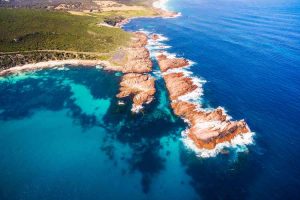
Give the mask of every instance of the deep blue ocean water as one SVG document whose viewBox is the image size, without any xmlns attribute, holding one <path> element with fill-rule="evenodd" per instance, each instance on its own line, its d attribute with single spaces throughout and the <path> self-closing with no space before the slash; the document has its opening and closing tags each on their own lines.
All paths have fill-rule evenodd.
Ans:
<svg viewBox="0 0 300 200">
<path fill-rule="evenodd" d="M 157 92 L 155 101 L 145 109 L 144 113 L 131 115 L 129 99 L 124 106 L 118 106 L 115 96 L 118 91 L 119 75 L 94 68 L 86 69 L 82 67 L 62 68 L 24 73 L 0 79 L 0 199 L 24 199 L 28 200 L 55 199 L 179 199 L 298 199 L 300 195 L 300 163 L 299 159 L 300 145 L 299 133 L 300 125 L 300 2 L 288 0 L 280 1 L 172 0 L 167 6 L 182 13 L 182 17 L 174 19 L 135 19 L 123 28 L 132 31 L 143 29 L 151 32 L 160 33 L 170 39 L 164 43 L 172 47 L 167 51 L 196 62 L 190 69 L 194 75 L 206 80 L 203 99 L 206 106 L 212 107 L 223 106 L 234 119 L 245 119 L 255 134 L 255 144 L 248 147 L 247 152 L 222 155 L 212 158 L 199 158 L 182 144 L 180 132 L 186 128 L 182 120 L 173 115 L 170 109 L 166 90 L 162 79 L 156 81 Z"/>
</svg>

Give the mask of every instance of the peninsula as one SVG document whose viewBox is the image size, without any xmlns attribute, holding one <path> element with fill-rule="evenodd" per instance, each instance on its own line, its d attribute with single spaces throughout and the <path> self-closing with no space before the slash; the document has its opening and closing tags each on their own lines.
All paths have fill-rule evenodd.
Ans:
<svg viewBox="0 0 300 200">
<path fill-rule="evenodd" d="M 93 4 L 60 3 L 53 5 L 46 4 L 42 9 L 7 9 L 1 8 L 0 16 L 1 20 L 0 24 L 2 28 L 0 42 L 0 76 L 22 71 L 46 68 L 67 64 L 82 65 L 89 67 L 98 65 L 105 70 L 118 72 L 122 73 L 119 92 L 116 96 L 120 101 L 125 98 L 132 98 L 132 112 L 137 113 L 142 110 L 145 105 L 153 102 L 155 91 L 155 79 L 149 74 L 152 70 L 153 65 L 147 45 L 149 40 L 158 41 L 161 36 L 157 34 L 148 35 L 142 32 L 128 33 L 119 28 L 133 17 L 177 17 L 177 13 L 157 8 L 154 3 L 149 6 L 149 2 L 124 4 L 119 2 L 109 1 L 93 1 Z M 187 136 L 198 149 L 214 149 L 219 143 L 229 142 L 238 135 L 249 133 L 250 129 L 245 121 L 232 121 L 222 108 L 218 108 L 211 110 L 203 109 L 200 103 L 190 101 L 186 96 L 200 89 L 198 85 L 194 83 L 193 79 L 179 70 L 190 66 L 190 61 L 183 58 L 170 57 L 161 51 L 156 57 L 169 94 L 170 104 L 174 114 L 182 118 L 187 122 L 189 127 L 186 131 Z M 7 3 L 7 7 L 12 6 Z"/>
</svg>

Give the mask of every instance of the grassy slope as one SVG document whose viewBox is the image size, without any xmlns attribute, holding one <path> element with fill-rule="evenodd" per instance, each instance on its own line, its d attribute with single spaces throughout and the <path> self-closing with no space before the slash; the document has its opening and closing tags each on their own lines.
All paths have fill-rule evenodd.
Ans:
<svg viewBox="0 0 300 200">
<path fill-rule="evenodd" d="M 157 16 L 157 12 L 153 11 L 155 10 L 148 9 L 144 9 L 146 10 L 138 10 L 120 11 L 110 11 L 98 13 L 93 13 L 93 16 L 97 16 L 101 18 L 103 18 L 109 16 L 122 16 L 126 18 L 136 17 L 151 16 Z"/>
<path fill-rule="evenodd" d="M 77 16 L 64 12 L 52 12 L 44 10 L 26 9 L 0 9 L 0 52 L 20 51 L 31 50 L 39 50 L 44 49 L 78 51 L 91 52 L 97 52 L 104 53 L 109 52 L 126 43 L 129 39 L 130 35 L 122 30 L 121 29 L 105 27 L 100 27 L 95 24 L 100 23 L 105 15 L 99 16 Z M 16 37 L 20 41 L 15 42 Z"/>
</svg>

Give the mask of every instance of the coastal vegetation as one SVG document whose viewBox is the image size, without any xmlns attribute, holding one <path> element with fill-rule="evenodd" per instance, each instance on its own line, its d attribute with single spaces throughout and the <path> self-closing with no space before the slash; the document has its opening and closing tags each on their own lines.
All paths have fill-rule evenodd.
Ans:
<svg viewBox="0 0 300 200">
<path fill-rule="evenodd" d="M 84 52 L 96 52 L 101 53 L 110 51 L 121 45 L 125 45 L 131 35 L 122 30 L 103 26 L 96 25 L 103 20 L 104 16 L 90 15 L 75 15 L 65 12 L 59 12 L 31 9 L 0 9 L 0 24 L 1 28 L 0 35 L 0 52 L 10 52 L 36 50 L 62 50 Z"/>
<path fill-rule="evenodd" d="M 0 8 L 0 68 L 3 69 L 18 65 L 50 60 L 77 59 L 98 59 L 105 60 L 109 59 L 115 50 L 123 46 L 127 46 L 131 37 L 131 33 L 126 32 L 119 28 L 114 27 L 119 23 L 131 17 L 146 16 L 153 16 L 158 14 L 150 7 L 142 7 L 142 9 L 135 9 L 130 6 L 125 6 L 126 9 L 120 10 L 114 10 L 115 7 L 109 7 L 109 11 L 101 11 L 77 10 L 67 9 L 67 10 L 20 8 Z"/>
</svg>

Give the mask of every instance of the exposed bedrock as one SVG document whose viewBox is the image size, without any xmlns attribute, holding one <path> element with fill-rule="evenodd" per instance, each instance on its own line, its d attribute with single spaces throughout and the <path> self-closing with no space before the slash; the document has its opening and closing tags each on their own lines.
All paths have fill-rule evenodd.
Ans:
<svg viewBox="0 0 300 200">
<path fill-rule="evenodd" d="M 160 55 L 158 55 L 157 58 L 160 68 L 162 72 L 165 72 L 170 69 L 180 68 L 188 66 L 189 64 L 188 60 L 181 58 L 168 58 L 166 55 L 162 54 Z"/>
<path fill-rule="evenodd" d="M 147 36 L 146 34 L 139 32 L 135 33 L 134 32 L 134 36 L 129 47 L 118 50 L 113 57 L 111 61 L 117 65 L 115 65 L 105 69 L 115 71 L 120 71 L 124 73 L 147 73 L 151 71 L 152 69 L 152 63 L 150 58 L 150 54 L 148 50 L 145 46 L 146 46 L 148 41 Z"/>
<path fill-rule="evenodd" d="M 151 37 L 152 40 L 156 41 L 160 39 L 160 36 L 157 34 L 152 34 Z"/>
<path fill-rule="evenodd" d="M 147 35 L 143 33 L 138 32 L 134 34 L 134 38 L 132 38 L 132 42 L 129 48 L 126 48 L 126 54 L 125 63 L 122 65 L 121 69 L 116 71 L 122 71 L 125 75 L 124 74 L 120 83 L 120 91 L 117 97 L 119 98 L 132 97 L 133 104 L 132 109 L 133 112 L 138 112 L 142 109 L 144 104 L 149 104 L 153 100 L 155 92 L 155 79 L 150 75 L 145 73 L 151 72 L 152 68 L 152 62 L 150 58 L 150 54 L 146 47 L 148 40 Z"/>
<path fill-rule="evenodd" d="M 187 135 L 194 143 L 198 148 L 213 149 L 217 144 L 232 140 L 237 135 L 250 132 L 250 129 L 244 120 L 238 121 L 233 121 L 229 120 L 229 117 L 222 108 L 218 108 L 211 111 L 207 111 L 199 107 L 201 105 L 182 100 L 181 97 L 190 93 L 197 89 L 199 87 L 194 84 L 192 78 L 186 76 L 182 73 L 171 72 L 163 75 L 169 94 L 171 102 L 171 106 L 175 114 L 187 120 L 189 124 L 189 128 L 187 131 Z M 174 58 L 170 59 L 163 55 L 157 57 L 162 73 L 169 69 L 182 67 L 187 65 L 189 63 L 184 59 Z"/>
<path fill-rule="evenodd" d="M 149 104 L 153 99 L 155 92 L 155 82 L 154 78 L 147 74 L 130 73 L 123 75 L 120 85 L 120 91 L 117 95 L 118 98 L 131 97 L 133 98 L 133 105 L 132 110 L 133 112 L 137 112 L 141 109 L 144 104 Z"/>
<path fill-rule="evenodd" d="M 163 76 L 164 79 L 167 87 L 169 91 L 169 96 L 172 101 L 175 100 L 177 100 L 177 98 L 193 91 L 197 89 L 197 85 L 194 85 L 194 84 L 191 78 L 184 76 L 184 74 L 182 73 L 171 73 Z"/>
<path fill-rule="evenodd" d="M 219 143 L 230 141 L 239 134 L 248 133 L 250 130 L 245 121 L 231 121 L 227 119 L 228 117 L 222 108 L 218 108 L 211 111 L 206 111 L 197 109 L 197 105 L 189 102 L 179 101 L 171 103 L 175 114 L 189 121 L 190 128 L 187 133 L 188 137 L 193 140 L 193 141 L 198 148 L 212 149 Z"/>
</svg>

